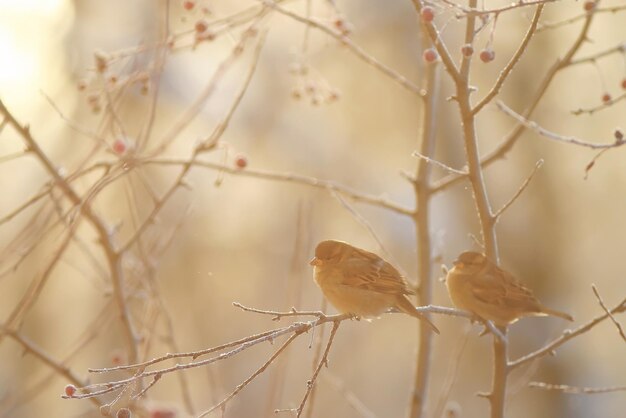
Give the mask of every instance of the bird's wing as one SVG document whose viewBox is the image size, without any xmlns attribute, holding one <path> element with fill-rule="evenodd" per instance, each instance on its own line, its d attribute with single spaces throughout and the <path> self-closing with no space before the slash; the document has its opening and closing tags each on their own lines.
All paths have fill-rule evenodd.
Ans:
<svg viewBox="0 0 626 418">
<path fill-rule="evenodd" d="M 410 294 L 414 293 L 408 287 L 407 283 L 398 270 L 389 263 L 375 254 L 363 250 L 359 253 L 359 257 L 344 261 L 343 272 L 344 276 L 343 283 L 350 286 L 386 294 Z"/>
<path fill-rule="evenodd" d="M 518 309 L 530 312 L 537 310 L 539 308 L 539 304 L 533 293 L 514 277 L 514 276 L 494 265 L 486 274 L 482 275 L 482 280 L 478 280 L 472 284 L 472 292 L 476 298 L 486 303 L 499 306 Z"/>
</svg>

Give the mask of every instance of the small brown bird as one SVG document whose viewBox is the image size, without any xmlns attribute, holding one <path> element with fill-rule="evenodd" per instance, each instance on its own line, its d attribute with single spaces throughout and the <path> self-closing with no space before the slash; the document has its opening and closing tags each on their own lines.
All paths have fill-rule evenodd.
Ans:
<svg viewBox="0 0 626 418">
<path fill-rule="evenodd" d="M 326 240 L 319 243 L 315 250 L 315 257 L 310 261 L 310 265 L 314 266 L 314 278 L 324 294 L 334 307 L 343 313 L 348 313 L 363 317 L 375 317 L 391 309 L 396 309 L 425 321 L 435 333 L 440 331 L 424 315 L 417 311 L 406 295 L 415 294 L 408 287 L 407 283 L 397 269 L 376 254 L 360 249 L 341 241 L 331 240 Z"/>
<path fill-rule="evenodd" d="M 454 267 L 447 273 L 446 284 L 451 300 L 458 308 L 469 311 L 484 319 L 493 321 L 497 326 L 505 326 L 527 316 L 543 316 L 550 315 L 573 321 L 573 319 L 569 314 L 547 308 L 541 304 L 531 291 L 509 273 L 499 267 L 482 254 L 474 252 L 463 252 L 454 263 Z"/>
</svg>

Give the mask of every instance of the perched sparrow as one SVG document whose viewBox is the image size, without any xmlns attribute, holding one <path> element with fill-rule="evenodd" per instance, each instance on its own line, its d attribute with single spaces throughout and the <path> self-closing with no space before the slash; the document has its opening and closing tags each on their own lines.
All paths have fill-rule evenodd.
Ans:
<svg viewBox="0 0 626 418">
<path fill-rule="evenodd" d="M 544 307 L 533 294 L 530 290 L 509 273 L 500 268 L 494 263 L 481 254 L 474 252 L 463 252 L 454 263 L 454 267 L 447 273 L 446 284 L 451 300 L 458 308 L 469 311 L 484 319 L 493 321 L 497 326 L 505 326 L 527 316 L 543 316 L 548 315 L 560 317 L 572 321 L 572 317 L 565 313 Z"/>
<path fill-rule="evenodd" d="M 394 308 L 415 317 L 424 320 L 434 332 L 439 333 L 438 329 L 424 316 L 417 311 L 406 295 L 415 293 L 408 288 L 407 283 L 400 273 L 390 264 L 375 254 L 352 246 L 342 241 L 328 240 L 319 243 L 315 250 L 315 256 L 309 263 L 314 266 L 314 278 L 327 299 L 342 313 L 348 313 L 364 317 L 378 316 L 384 312 Z"/>
</svg>

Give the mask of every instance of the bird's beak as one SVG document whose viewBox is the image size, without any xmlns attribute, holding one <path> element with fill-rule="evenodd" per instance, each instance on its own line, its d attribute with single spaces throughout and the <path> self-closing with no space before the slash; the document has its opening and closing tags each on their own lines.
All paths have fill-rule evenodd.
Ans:
<svg viewBox="0 0 626 418">
<path fill-rule="evenodd" d="M 322 264 L 322 260 L 316 257 L 312 258 L 309 263 L 311 266 L 320 266 Z"/>
</svg>

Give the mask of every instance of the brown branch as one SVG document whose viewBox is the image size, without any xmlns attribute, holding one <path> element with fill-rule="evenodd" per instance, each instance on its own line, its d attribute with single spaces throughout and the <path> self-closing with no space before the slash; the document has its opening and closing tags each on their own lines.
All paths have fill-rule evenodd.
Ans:
<svg viewBox="0 0 626 418">
<path fill-rule="evenodd" d="M 252 63 L 239 91 L 235 97 L 224 117 L 218 124 L 209 138 L 197 145 L 189 159 L 181 162 L 182 168 L 176 180 L 160 199 L 155 204 L 150 213 L 139 227 L 136 228 L 133 234 L 121 248 L 121 251 L 126 251 L 139 240 L 144 232 L 154 221 L 157 215 L 178 189 L 186 184 L 185 181 L 186 176 L 190 170 L 195 164 L 200 154 L 214 147 L 219 139 L 224 133 L 235 110 L 239 105 L 243 96 L 248 89 L 254 74 L 255 74 L 261 51 L 266 39 L 266 32 L 260 37 L 253 54 Z M 181 120 L 181 125 L 180 129 L 194 117 L 200 109 L 193 106 Z M 216 75 L 221 71 L 225 71 L 227 67 L 225 61 L 216 74 L 210 85 L 203 94 L 208 97 L 215 87 L 215 82 L 220 79 Z M 234 60 L 241 52 L 237 53 L 233 52 L 246 45 L 244 42 L 249 36 L 243 38 L 233 51 L 231 58 Z M 168 145 L 170 140 L 164 140 L 163 144 Z M 183 125 L 182 121 L 187 121 Z"/>
<path fill-rule="evenodd" d="M 622 93 L 622 94 L 605 102 L 604 101 L 600 104 L 596 106 L 587 108 L 580 108 L 571 112 L 572 114 L 577 116 L 583 114 L 588 114 L 590 115 L 594 113 L 611 107 L 615 104 L 621 101 L 626 100 L 626 93 Z"/>
<path fill-rule="evenodd" d="M 329 339 L 323 354 L 311 378 L 307 383 L 307 389 L 303 398 L 299 406 L 295 411 L 296 413 L 296 417 L 300 417 L 304 409 L 307 400 L 312 391 L 318 376 L 323 365 L 327 365 L 328 361 L 328 356 L 337 331 L 340 325 L 341 321 L 333 321 L 333 327 L 330 334 Z"/>
<path fill-rule="evenodd" d="M 593 292 L 597 299 L 601 307 L 605 312 L 616 327 L 621 338 L 626 342 L 626 336 L 622 327 L 621 323 L 618 321 L 607 307 L 599 293 L 594 283 L 592 287 Z"/>
<path fill-rule="evenodd" d="M 340 381 L 337 377 L 333 376 L 330 372 L 327 372 L 322 375 L 322 378 L 333 386 L 335 393 L 342 395 L 349 405 L 358 413 L 361 418 L 376 418 L 376 414 L 373 413 L 356 394 L 349 390 L 344 383 Z"/>
<path fill-rule="evenodd" d="M 451 167 L 435 159 L 422 154 L 416 151 L 414 151 L 412 155 L 427 163 L 438 167 L 450 173 L 465 176 L 469 173 L 464 170 L 458 170 Z"/>
<path fill-rule="evenodd" d="M 265 370 L 288 346 L 293 340 L 299 336 L 299 333 L 294 333 L 283 343 L 265 363 L 240 384 L 228 395 L 220 402 L 198 416 L 198 418 L 204 417 L 216 410 L 224 407 L 228 401 L 234 397 L 253 380 Z"/>
<path fill-rule="evenodd" d="M 151 155 L 157 155 L 163 152 L 182 132 L 197 116 L 200 113 L 206 102 L 212 95 L 221 80 L 226 75 L 227 71 L 241 56 L 248 42 L 256 36 L 256 29 L 252 27 L 243 33 L 238 43 L 234 46 L 226 59 L 221 62 L 208 83 L 200 93 L 189 108 L 180 116 L 179 120 L 172 124 L 171 128 L 163 137 L 160 141 L 161 144 Z M 257 45 L 257 52 L 263 44 L 262 38 Z M 235 100 L 234 107 L 239 103 Z M 258 23 L 262 16 L 257 18 Z"/>
<path fill-rule="evenodd" d="M 414 185 L 415 204 L 417 209 L 413 216 L 414 230 L 417 248 L 418 283 L 417 298 L 417 305 L 430 305 L 432 301 L 433 286 L 432 267 L 432 247 L 430 233 L 430 201 L 431 197 L 430 186 L 437 134 L 437 104 L 440 97 L 440 70 L 438 65 L 426 65 L 425 70 L 424 82 L 425 90 L 425 102 L 419 138 L 421 144 L 419 153 L 413 153 L 422 159 L 417 164 Z M 433 333 L 422 321 L 418 321 L 417 328 L 419 339 L 413 383 L 410 399 L 409 412 L 409 418 L 420 418 L 425 415 L 428 396 L 428 386 L 432 361 Z M 427 47 L 426 33 L 422 26 L 423 39 L 422 46 Z M 426 313 L 426 320 L 430 322 L 430 315 Z"/>
<path fill-rule="evenodd" d="M 313 19 L 307 18 L 299 15 L 279 6 L 274 0 L 260 0 L 267 6 L 279 13 L 289 17 L 299 22 L 317 29 L 337 40 L 357 57 L 367 64 L 375 68 L 385 75 L 411 92 L 421 95 L 420 89 L 405 77 L 376 59 L 369 54 L 342 33 L 335 31 L 320 23 Z"/>
<path fill-rule="evenodd" d="M 621 43 L 615 46 L 593 54 L 588 56 L 573 60 L 572 59 L 568 66 L 573 66 L 588 63 L 595 63 L 598 59 L 609 56 L 613 54 L 624 54 L 626 51 L 626 47 L 624 43 Z"/>
<path fill-rule="evenodd" d="M 626 10 L 626 5 L 622 5 L 618 6 L 600 8 L 596 8 L 590 12 L 585 12 L 571 18 L 556 22 L 550 23 L 543 23 L 538 27 L 537 32 L 539 32 L 564 26 L 567 26 L 580 20 L 587 18 L 590 14 L 609 13 L 615 13 Z"/>
<path fill-rule="evenodd" d="M 408 216 L 412 216 L 413 210 L 392 202 L 387 199 L 375 196 L 360 193 L 346 186 L 341 185 L 331 181 L 323 180 L 313 177 L 290 173 L 279 173 L 267 171 L 247 169 L 240 169 L 228 165 L 204 161 L 197 160 L 192 162 L 192 165 L 224 172 L 230 174 L 269 180 L 289 182 L 337 192 L 355 201 L 366 203 L 388 209 L 397 213 Z M 142 164 L 167 165 L 185 165 L 190 160 L 176 159 L 150 159 L 142 161 Z"/>
<path fill-rule="evenodd" d="M 568 394 L 602 394 L 606 393 L 626 391 L 626 386 L 617 386 L 596 388 L 588 387 L 580 387 L 565 385 L 558 385 L 541 382 L 529 382 L 528 387 L 539 389 L 562 392 Z"/>
<path fill-rule="evenodd" d="M 530 25 L 520 45 L 514 55 L 501 72 L 498 77 L 492 88 L 482 100 L 472 108 L 472 113 L 475 115 L 497 95 L 515 66 L 519 61 L 526 50 L 533 36 L 536 32 L 537 25 L 542 14 L 544 3 L 540 2 L 536 9 Z M 524 3 L 522 4 L 526 5 L 529 3 Z"/>
<path fill-rule="evenodd" d="M 319 362 L 322 357 L 323 353 L 323 343 L 325 335 L 325 327 L 322 327 L 317 334 L 317 339 L 312 360 L 312 364 L 313 372 L 315 369 L 315 365 Z M 316 396 L 317 394 L 317 383 L 312 384 L 311 392 L 309 398 L 309 406 L 307 409 L 306 418 L 312 418 L 313 416 Z M 327 307 L 327 300 L 324 298 L 322 298 L 322 311 L 326 311 Z M 313 342 L 312 340 L 308 348 L 310 348 Z"/>
<path fill-rule="evenodd" d="M 513 118 L 525 127 L 548 139 L 555 141 L 588 148 L 593 149 L 598 149 L 615 148 L 624 145 L 626 141 L 619 140 L 606 144 L 600 144 L 581 140 L 581 139 L 571 136 L 565 136 L 557 134 L 542 127 L 535 122 L 525 118 L 511 109 L 499 100 L 497 103 L 498 109 Z"/>
<path fill-rule="evenodd" d="M 33 153 L 42 164 L 51 178 L 73 205 L 79 207 L 82 214 L 96 230 L 109 265 L 114 296 L 119 310 L 130 361 L 137 361 L 137 340 L 129 311 L 127 308 L 123 283 L 124 277 L 122 266 L 122 257 L 116 251 L 108 226 L 93 210 L 90 205 L 84 203 L 77 193 L 61 174 L 57 168 L 39 146 L 32 136 L 28 127 L 20 124 L 9 111 L 0 100 L 0 111 L 26 143 L 28 151 Z"/>
<path fill-rule="evenodd" d="M 440 37 L 440 34 L 434 22 L 422 22 L 423 27 L 433 45 L 436 49 L 446 70 L 457 85 L 460 81 L 461 83 L 459 70 L 455 64 L 451 55 L 446 45 Z M 422 0 L 412 0 L 413 4 L 418 16 L 420 16 L 423 7 Z"/>
<path fill-rule="evenodd" d="M 292 317 L 309 316 L 313 316 L 319 318 L 325 318 L 330 317 L 321 311 L 299 311 L 294 308 L 287 312 L 276 311 L 259 309 L 257 308 L 247 307 L 238 302 L 232 302 L 233 306 L 237 307 L 245 311 L 250 312 L 257 313 L 265 315 L 269 315 L 273 317 L 272 320 L 277 321 L 284 317 Z"/>
<path fill-rule="evenodd" d="M 66 366 L 54 359 L 39 347 L 35 344 L 14 330 L 9 329 L 2 327 L 2 332 L 21 345 L 26 352 L 31 354 L 37 358 L 53 370 L 58 374 L 64 377 L 75 385 L 80 386 L 87 384 L 76 375 Z M 93 398 L 92 401 L 96 406 L 101 406 L 102 404 L 97 398 Z"/>
<path fill-rule="evenodd" d="M 30 282 L 29 286 L 20 300 L 9 315 L 0 331 L 0 342 L 5 333 L 9 335 L 13 332 L 31 307 L 35 304 L 57 265 L 66 251 L 71 241 L 71 238 L 74 231 L 70 230 L 59 247 L 57 249 L 52 259 L 48 262 L 40 276 Z"/>
<path fill-rule="evenodd" d="M 540 169 L 544 162 L 541 158 L 535 165 L 532 172 L 530 173 L 522 184 L 518 189 L 514 195 L 498 210 L 493 215 L 497 221 L 501 215 L 514 203 L 528 186 L 530 182 L 539 169 Z"/>
<path fill-rule="evenodd" d="M 568 329 L 563 332 L 561 336 L 552 341 L 541 348 L 537 350 L 508 363 L 509 371 L 523 365 L 535 359 L 551 354 L 559 347 L 569 341 L 588 331 L 609 317 L 608 313 L 604 314 L 593 319 L 573 330 Z M 608 312 L 611 314 L 620 313 L 626 311 L 626 298 Z"/>
<path fill-rule="evenodd" d="M 459 376 L 459 367 L 461 362 L 461 358 L 465 350 L 469 335 L 470 328 L 466 327 L 461 336 L 457 340 L 454 345 L 456 347 L 455 354 L 451 356 L 452 359 L 448 365 L 448 370 L 443 383 L 442 387 L 439 392 L 440 393 L 438 402 L 433 415 L 434 418 L 442 418 L 444 413 L 445 408 L 453 387 Z"/>
<path fill-rule="evenodd" d="M 503 7 L 488 9 L 479 9 L 475 7 L 466 7 L 448 0 L 443 0 L 443 2 L 462 12 L 462 15 L 457 15 L 457 18 L 470 17 L 478 17 L 491 14 L 495 15 L 512 10 L 524 8 L 531 6 L 543 7 L 545 4 L 557 2 L 560 0 L 535 0 L 515 2 Z"/>
<path fill-rule="evenodd" d="M 524 119 L 528 119 L 534 111 L 558 72 L 568 67 L 573 57 L 579 50 L 587 38 L 590 26 L 593 20 L 594 14 L 588 14 L 582 27 L 577 37 L 566 53 L 554 63 L 546 73 L 529 105 L 523 115 Z M 525 130 L 525 126 L 519 124 L 502 140 L 501 144 L 488 154 L 481 159 L 481 166 L 486 167 L 505 156 L 514 146 Z M 448 175 L 433 185 L 432 190 L 433 193 L 440 192 L 457 183 L 467 178 L 467 175 L 456 175 Z"/>
</svg>

